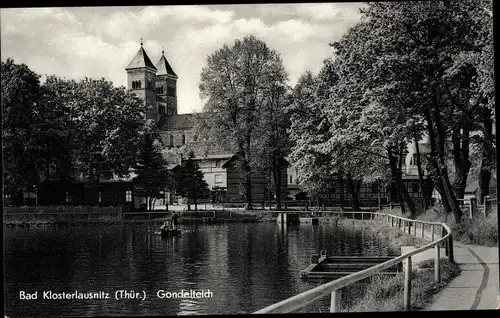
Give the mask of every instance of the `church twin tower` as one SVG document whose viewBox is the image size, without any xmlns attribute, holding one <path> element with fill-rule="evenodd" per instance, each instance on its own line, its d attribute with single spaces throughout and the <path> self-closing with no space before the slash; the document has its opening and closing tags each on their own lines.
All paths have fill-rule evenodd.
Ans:
<svg viewBox="0 0 500 318">
<path fill-rule="evenodd" d="M 164 115 L 177 115 L 177 76 L 166 59 L 163 51 L 160 59 L 155 66 L 152 63 L 143 47 L 142 40 L 141 46 L 136 55 L 129 64 L 126 69 L 128 76 L 127 85 L 136 95 L 145 101 L 146 105 L 146 119 L 153 119 L 156 123 Z"/>
</svg>

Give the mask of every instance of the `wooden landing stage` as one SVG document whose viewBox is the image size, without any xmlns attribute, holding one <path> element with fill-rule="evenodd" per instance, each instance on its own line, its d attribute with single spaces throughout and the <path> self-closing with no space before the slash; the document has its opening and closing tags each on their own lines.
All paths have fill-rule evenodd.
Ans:
<svg viewBox="0 0 500 318">
<path fill-rule="evenodd" d="M 311 256 L 311 264 L 299 274 L 302 278 L 313 279 L 336 279 L 369 268 L 373 266 L 390 260 L 395 258 L 395 257 L 388 256 L 327 256 L 325 251 L 321 251 L 321 256 L 315 255 Z M 380 274 L 389 275 L 394 275 L 398 273 L 403 269 L 401 263 L 380 272 Z"/>
<path fill-rule="evenodd" d="M 277 222 L 283 224 L 297 224 L 301 223 L 312 224 L 319 224 L 319 219 L 320 218 L 311 216 L 311 212 L 309 211 L 304 212 L 304 211 L 300 212 L 296 211 L 271 211 L 276 213 L 277 215 Z"/>
</svg>

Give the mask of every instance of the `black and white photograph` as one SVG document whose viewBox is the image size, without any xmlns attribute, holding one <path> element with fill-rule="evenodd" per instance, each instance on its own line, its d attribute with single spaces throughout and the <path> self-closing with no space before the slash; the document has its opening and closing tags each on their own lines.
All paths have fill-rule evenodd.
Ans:
<svg viewBox="0 0 500 318">
<path fill-rule="evenodd" d="M 4 317 L 98 317 L 256 314 L 500 310 L 493 0 L 438 0 L 414 1 L 161 5 L 0 8 L 0 20 L 4 298 Z"/>
</svg>

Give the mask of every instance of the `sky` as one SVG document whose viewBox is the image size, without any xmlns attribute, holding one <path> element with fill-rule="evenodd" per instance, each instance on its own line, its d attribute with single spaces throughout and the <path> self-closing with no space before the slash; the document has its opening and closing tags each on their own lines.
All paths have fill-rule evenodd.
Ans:
<svg viewBox="0 0 500 318">
<path fill-rule="evenodd" d="M 236 39 L 241 39 L 246 35 L 254 35 L 280 54 L 289 76 L 289 84 L 294 85 L 299 77 L 308 70 L 317 75 L 325 58 L 332 57 L 332 49 L 328 44 L 337 40 L 352 26 L 359 21 L 361 3 L 315 3 L 296 4 L 213 5 L 105 7 L 9 8 L 0 10 L 1 61 L 11 58 L 17 63 L 23 63 L 42 76 L 54 74 L 59 77 L 78 79 L 86 77 L 98 79 L 103 77 L 113 82 L 117 86 L 125 86 L 127 77 L 125 68 L 139 50 L 142 36 L 145 50 L 154 64 L 159 60 L 163 47 L 167 59 L 178 76 L 178 113 L 200 112 L 203 106 L 198 89 L 201 71 L 206 64 L 207 57 L 225 44 L 232 45 Z"/>
</svg>

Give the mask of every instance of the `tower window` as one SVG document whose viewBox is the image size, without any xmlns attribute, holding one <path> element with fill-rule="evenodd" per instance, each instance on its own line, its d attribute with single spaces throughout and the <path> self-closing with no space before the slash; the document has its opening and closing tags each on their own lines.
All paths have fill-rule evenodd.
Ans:
<svg viewBox="0 0 500 318">
<path fill-rule="evenodd" d="M 141 81 L 139 80 L 137 81 L 132 81 L 132 89 L 140 89 L 141 87 Z"/>
<path fill-rule="evenodd" d="M 127 190 L 125 194 L 126 196 L 126 202 L 132 202 L 132 192 L 131 190 Z"/>
<path fill-rule="evenodd" d="M 182 138 L 182 145 L 186 144 L 185 143 L 185 136 L 183 133 Z"/>
<path fill-rule="evenodd" d="M 160 105 L 159 107 L 159 111 L 160 115 L 164 115 L 165 113 L 165 107 L 164 105 Z"/>
<path fill-rule="evenodd" d="M 169 139 L 169 143 L 170 147 L 173 147 L 174 145 L 174 140 L 173 135 L 170 135 Z"/>
<path fill-rule="evenodd" d="M 156 88 L 157 92 L 158 95 L 162 95 L 164 92 L 163 87 L 158 87 Z"/>
</svg>

